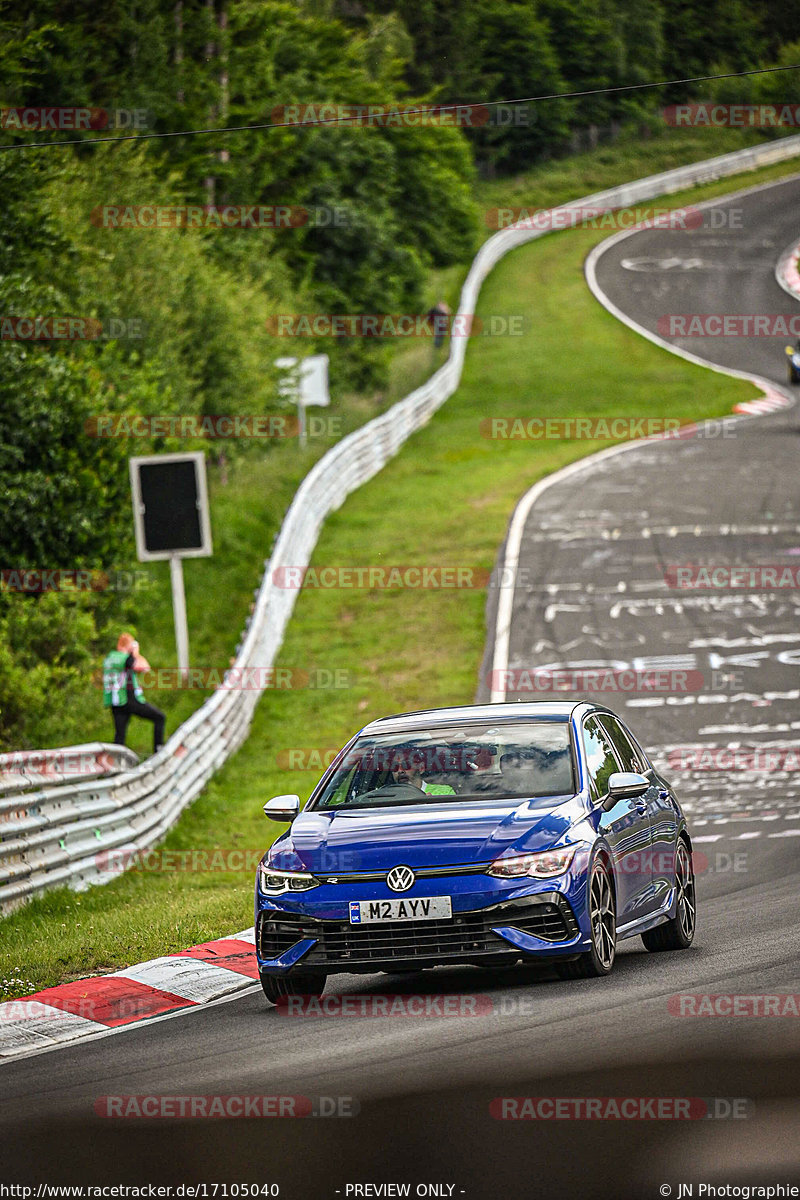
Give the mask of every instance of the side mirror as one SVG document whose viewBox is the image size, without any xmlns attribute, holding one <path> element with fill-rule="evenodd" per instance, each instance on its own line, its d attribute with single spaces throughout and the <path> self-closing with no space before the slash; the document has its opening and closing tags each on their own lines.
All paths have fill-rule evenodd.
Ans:
<svg viewBox="0 0 800 1200">
<path fill-rule="evenodd" d="M 298 795 L 289 794 L 275 797 L 271 799 L 264 805 L 263 810 L 266 817 L 276 821 L 291 822 L 298 816 L 300 809 L 300 800 Z"/>
<path fill-rule="evenodd" d="M 615 772 L 608 779 L 608 795 L 611 802 L 626 798 L 632 798 L 642 795 L 651 785 L 646 777 L 636 772 Z"/>
</svg>

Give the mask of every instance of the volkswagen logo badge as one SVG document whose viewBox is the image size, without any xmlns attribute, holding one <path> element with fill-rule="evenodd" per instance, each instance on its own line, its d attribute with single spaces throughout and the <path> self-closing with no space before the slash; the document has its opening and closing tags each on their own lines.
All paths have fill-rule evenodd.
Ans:
<svg viewBox="0 0 800 1200">
<path fill-rule="evenodd" d="M 411 888 L 415 881 L 415 875 L 412 869 L 404 865 L 398 865 L 390 870 L 386 877 L 387 886 L 392 890 L 396 892 L 404 892 Z"/>
</svg>

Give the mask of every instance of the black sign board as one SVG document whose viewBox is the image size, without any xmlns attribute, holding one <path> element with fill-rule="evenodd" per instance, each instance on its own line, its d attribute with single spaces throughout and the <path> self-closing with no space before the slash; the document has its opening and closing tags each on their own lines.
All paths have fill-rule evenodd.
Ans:
<svg viewBox="0 0 800 1200">
<path fill-rule="evenodd" d="M 205 459 L 203 453 L 132 458 L 130 464 L 138 556 L 141 561 L 166 558 L 175 555 L 188 557 L 211 554 L 211 544 L 205 473 Z"/>
</svg>

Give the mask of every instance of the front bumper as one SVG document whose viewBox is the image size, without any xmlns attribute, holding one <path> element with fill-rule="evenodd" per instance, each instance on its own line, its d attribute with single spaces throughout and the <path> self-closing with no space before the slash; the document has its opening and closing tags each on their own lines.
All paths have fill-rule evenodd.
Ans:
<svg viewBox="0 0 800 1200">
<path fill-rule="evenodd" d="M 569 871 L 555 880 L 498 880 L 481 873 L 418 879 L 408 896 L 451 895 L 453 918 L 442 920 L 383 922 L 355 925 L 349 923 L 348 903 L 353 900 L 398 898 L 381 882 L 320 886 L 304 897 L 266 897 L 256 890 L 256 951 L 259 969 L 264 974 L 284 975 L 296 968 L 306 973 L 372 973 L 384 970 L 420 969 L 445 964 L 509 965 L 521 959 L 568 957 L 589 949 L 588 927 L 585 922 L 585 872 L 574 861 Z"/>
</svg>

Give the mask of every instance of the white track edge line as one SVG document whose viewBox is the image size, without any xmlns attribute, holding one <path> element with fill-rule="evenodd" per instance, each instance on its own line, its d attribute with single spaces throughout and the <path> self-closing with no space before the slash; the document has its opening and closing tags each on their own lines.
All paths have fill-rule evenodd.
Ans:
<svg viewBox="0 0 800 1200">
<path fill-rule="evenodd" d="M 682 439 L 661 437 L 637 439 L 589 455 L 560 469 L 534 484 L 523 496 L 513 512 L 508 534 L 501 578 L 510 580 L 509 585 L 500 590 L 495 626 L 495 643 L 491 675 L 490 703 L 504 702 L 506 698 L 506 687 L 497 687 L 496 682 L 507 669 L 511 622 L 518 564 L 524 528 L 533 505 L 547 489 L 583 469 L 593 469 L 596 464 L 612 456 L 656 441 L 668 443 Z M 588 286 L 599 303 L 624 324 L 657 345 L 699 366 L 753 383 L 768 395 L 769 391 L 780 391 L 793 406 L 797 401 L 779 385 L 760 376 L 715 364 L 673 345 L 639 324 L 621 310 L 602 292 L 596 279 L 595 266 L 598 258 L 609 248 L 625 238 L 653 226 L 652 221 L 615 234 L 594 246 L 583 266 Z M 754 186 L 698 203 L 693 208 L 706 208 L 795 180 L 800 176 L 794 175 L 777 181 Z M 760 414 L 741 414 L 727 419 L 741 421 L 764 415 Z M 700 423 L 700 427 L 707 425 L 710 419 Z"/>
</svg>

